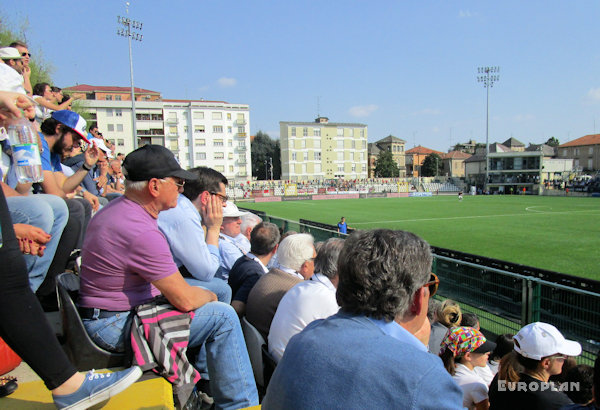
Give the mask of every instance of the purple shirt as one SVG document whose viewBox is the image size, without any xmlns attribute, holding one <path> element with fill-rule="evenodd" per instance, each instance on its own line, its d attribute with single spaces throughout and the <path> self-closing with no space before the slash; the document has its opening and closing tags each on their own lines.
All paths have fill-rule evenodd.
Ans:
<svg viewBox="0 0 600 410">
<path fill-rule="evenodd" d="M 156 219 L 137 203 L 125 197 L 121 197 L 112 201 L 93 217 L 88 226 L 82 252 L 82 266 L 79 305 L 83 307 L 91 307 L 114 311 L 125 311 L 150 300 L 161 292 L 150 283 L 169 276 L 178 270 L 173 260 L 167 240 L 158 228 Z"/>
</svg>

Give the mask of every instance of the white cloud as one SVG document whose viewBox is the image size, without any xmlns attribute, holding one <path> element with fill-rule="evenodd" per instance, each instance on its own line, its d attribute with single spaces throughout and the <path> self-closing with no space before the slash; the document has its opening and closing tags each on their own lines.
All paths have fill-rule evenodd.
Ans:
<svg viewBox="0 0 600 410">
<path fill-rule="evenodd" d="M 474 17 L 478 14 L 469 10 L 460 10 L 458 16 L 461 18 L 469 18 Z"/>
<path fill-rule="evenodd" d="M 237 81 L 235 78 L 221 77 L 222 78 L 218 79 L 218 84 L 222 87 L 232 87 L 236 85 Z"/>
<path fill-rule="evenodd" d="M 368 104 L 370 105 L 357 106 L 351 107 L 349 110 L 350 115 L 354 116 L 355 117 L 366 117 L 378 109 L 378 106 L 373 104 Z"/>
<path fill-rule="evenodd" d="M 513 117 L 513 118 L 515 122 L 523 122 L 530 121 L 535 119 L 535 116 L 531 114 L 519 114 Z"/>
<path fill-rule="evenodd" d="M 588 99 L 594 102 L 600 102 L 600 87 L 598 88 L 593 88 L 588 91 L 587 96 Z"/>
</svg>

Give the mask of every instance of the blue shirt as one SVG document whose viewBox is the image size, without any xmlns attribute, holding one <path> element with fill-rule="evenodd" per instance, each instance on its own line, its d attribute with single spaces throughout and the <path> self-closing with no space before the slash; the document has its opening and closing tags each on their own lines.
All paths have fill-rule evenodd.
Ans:
<svg viewBox="0 0 600 410">
<path fill-rule="evenodd" d="M 342 233 L 346 234 L 347 232 L 347 225 L 344 221 L 344 223 L 342 223 L 341 222 L 337 224 L 339 232 Z"/>
<path fill-rule="evenodd" d="M 225 280 L 227 280 L 231 269 L 235 263 L 240 257 L 244 255 L 240 247 L 236 242 L 235 239 L 221 233 L 219 237 L 219 250 L 221 258 L 221 266 L 217 276 Z"/>
<path fill-rule="evenodd" d="M 427 347 L 422 343 L 412 334 L 405 329 L 396 322 L 395 321 L 387 322 L 384 320 L 379 320 L 371 318 L 367 318 L 382 330 L 386 334 L 402 342 L 407 343 L 411 345 L 419 350 L 426 352 L 428 351 Z"/>
<path fill-rule="evenodd" d="M 42 167 L 43 171 L 58 172 L 62 172 L 61 162 L 59 154 L 52 153 L 46 140 L 43 134 L 40 132 L 40 137 L 42 144 L 42 150 L 41 157 Z"/>
<path fill-rule="evenodd" d="M 219 249 L 215 246 L 206 244 L 200 213 L 190 200 L 183 195 L 179 194 L 177 207 L 159 213 L 158 226 L 167 239 L 175 262 L 178 267 L 185 266 L 193 277 L 202 281 L 208 281 L 212 280 L 220 265 Z"/>
</svg>

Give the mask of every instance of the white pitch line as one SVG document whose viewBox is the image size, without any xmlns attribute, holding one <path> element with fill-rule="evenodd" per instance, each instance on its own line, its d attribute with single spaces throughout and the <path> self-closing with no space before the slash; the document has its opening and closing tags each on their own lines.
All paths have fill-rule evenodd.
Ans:
<svg viewBox="0 0 600 410">
<path fill-rule="evenodd" d="M 374 224 L 387 223 L 410 222 L 430 221 L 445 220 L 469 219 L 484 218 L 508 217 L 523 216 L 531 216 L 531 213 L 522 213 L 518 214 L 498 214 L 492 215 L 470 216 L 449 217 L 435 218 L 408 219 L 402 220 L 377 221 L 363 222 L 355 222 L 351 225 Z M 563 211 L 549 212 L 539 211 L 532 215 L 555 214 L 568 214 L 584 212 L 599 212 L 600 210 L 595 210 L 591 210 L 569 211 Z"/>
</svg>

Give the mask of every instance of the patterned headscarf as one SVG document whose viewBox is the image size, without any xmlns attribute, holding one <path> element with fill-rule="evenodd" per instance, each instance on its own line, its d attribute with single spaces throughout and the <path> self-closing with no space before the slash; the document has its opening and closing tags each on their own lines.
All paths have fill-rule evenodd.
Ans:
<svg viewBox="0 0 600 410">
<path fill-rule="evenodd" d="M 479 331 L 470 327 L 454 327 L 448 331 L 441 345 L 440 355 L 447 349 L 451 350 L 454 357 L 458 357 L 462 356 L 468 352 L 472 352 L 478 348 L 486 342 L 485 336 Z"/>
</svg>

